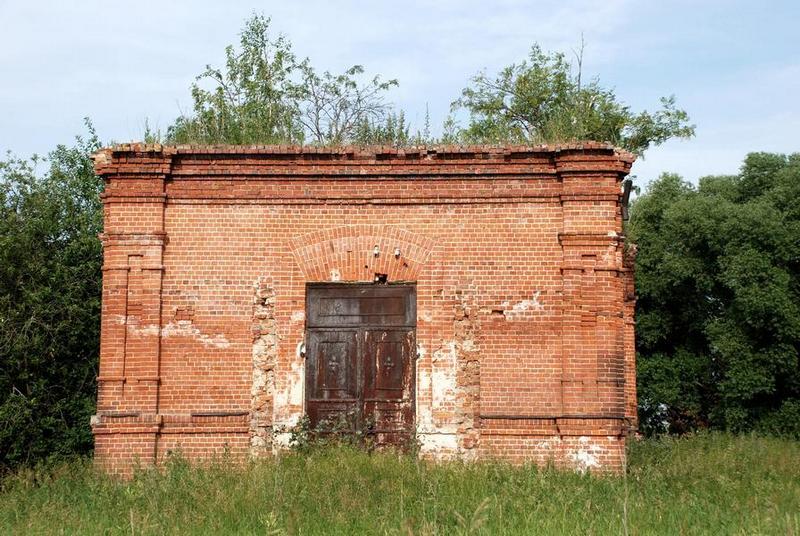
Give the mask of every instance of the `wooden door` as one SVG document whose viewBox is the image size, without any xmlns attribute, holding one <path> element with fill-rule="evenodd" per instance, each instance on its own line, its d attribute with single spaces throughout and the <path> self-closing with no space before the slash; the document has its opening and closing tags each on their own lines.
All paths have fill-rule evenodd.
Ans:
<svg viewBox="0 0 800 536">
<path fill-rule="evenodd" d="M 342 284 L 310 284 L 307 289 L 307 322 L 306 409 L 313 428 L 325 434 L 334 426 L 339 430 L 344 426 L 369 437 L 378 445 L 408 445 L 414 430 L 414 375 L 416 307 L 416 294 L 414 285 Z"/>
<path fill-rule="evenodd" d="M 381 444 L 409 445 L 409 430 L 413 427 L 414 417 L 414 402 L 412 393 L 414 384 L 414 330 L 407 328 L 397 329 L 363 329 L 364 349 L 363 355 L 364 365 L 363 410 L 376 443 Z"/>
<path fill-rule="evenodd" d="M 325 421 L 333 424 L 334 420 L 344 420 L 352 427 L 356 427 L 357 410 L 359 403 L 359 375 L 357 330 L 313 329 L 307 333 L 307 372 L 306 379 L 307 413 L 314 427 Z"/>
</svg>

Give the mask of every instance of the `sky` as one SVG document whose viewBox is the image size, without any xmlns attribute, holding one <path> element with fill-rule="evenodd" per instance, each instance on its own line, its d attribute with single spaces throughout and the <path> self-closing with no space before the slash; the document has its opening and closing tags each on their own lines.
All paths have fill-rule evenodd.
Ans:
<svg viewBox="0 0 800 536">
<path fill-rule="evenodd" d="M 698 129 L 692 140 L 673 140 L 650 150 L 634 166 L 637 184 L 644 185 L 664 171 L 678 173 L 693 182 L 707 174 L 735 174 L 747 152 L 764 151 L 788 153 L 800 151 L 800 1 L 589 1 L 441 0 L 432 2 L 283 0 L 279 1 L 139 0 L 135 2 L 0 0 L 0 151 L 25 156 L 44 153 L 84 132 L 83 118 L 89 116 L 102 140 L 120 142 L 142 139 L 146 119 L 152 127 L 164 129 L 183 111 L 191 110 L 190 85 L 207 64 L 222 66 L 225 46 L 236 42 L 244 22 L 253 12 L 271 16 L 273 31 L 287 35 L 298 57 L 308 57 L 319 70 L 341 71 L 354 64 L 401 83 L 388 97 L 420 129 L 427 105 L 436 134 L 452 103 L 478 71 L 491 72 L 524 59 L 532 44 L 569 54 L 585 37 L 584 74 L 597 77 L 635 111 L 658 109 L 659 97 L 674 94 Z"/>
</svg>

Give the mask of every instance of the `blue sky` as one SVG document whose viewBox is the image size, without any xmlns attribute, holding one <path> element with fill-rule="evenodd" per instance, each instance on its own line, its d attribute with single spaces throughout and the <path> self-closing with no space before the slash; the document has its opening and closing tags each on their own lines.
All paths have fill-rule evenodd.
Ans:
<svg viewBox="0 0 800 536">
<path fill-rule="evenodd" d="M 390 2 L 312 1 L 250 2 L 139 0 L 134 2 L 0 1 L 0 151 L 10 150 L 20 156 L 45 152 L 83 132 L 82 118 L 89 115 L 103 140 L 126 141 L 141 138 L 146 117 L 153 126 L 165 128 L 181 111 L 191 109 L 189 86 L 207 63 L 222 65 L 225 45 L 236 42 L 243 22 L 254 10 L 273 17 L 273 29 L 289 37 L 298 56 L 311 58 L 316 68 L 338 71 L 358 62 L 369 72 L 399 79 L 400 85 L 389 97 L 415 123 L 421 124 L 427 102 L 436 129 L 471 76 L 483 68 L 491 72 L 524 58 L 532 43 L 539 42 L 544 49 L 568 52 L 585 36 L 586 45 L 584 73 L 597 76 L 635 110 L 657 108 L 659 96 L 674 94 L 697 126 L 697 137 L 688 141 L 673 141 L 649 151 L 633 168 L 641 185 L 664 171 L 678 172 L 691 181 L 708 174 L 735 173 L 747 151 L 796 152 L 800 145 L 800 2 L 679 1 L 667 2 L 602 1 L 482 1 Z"/>
</svg>

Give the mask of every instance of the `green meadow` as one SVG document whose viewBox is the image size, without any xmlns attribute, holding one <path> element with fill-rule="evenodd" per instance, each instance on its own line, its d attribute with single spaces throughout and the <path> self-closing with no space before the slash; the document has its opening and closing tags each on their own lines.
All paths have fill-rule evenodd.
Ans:
<svg viewBox="0 0 800 536">
<path fill-rule="evenodd" d="M 8 534 L 534 534 L 800 534 L 800 443 L 790 440 L 716 433 L 633 442 L 630 448 L 628 468 L 624 476 L 572 473 L 549 468 L 515 467 L 502 463 L 433 463 L 394 453 L 369 453 L 345 447 L 328 447 L 240 465 L 230 464 L 223 458 L 201 467 L 176 459 L 160 470 L 141 470 L 129 482 L 111 478 L 96 471 L 89 460 L 19 470 L 3 477 L 0 495 L 0 533 Z"/>
</svg>

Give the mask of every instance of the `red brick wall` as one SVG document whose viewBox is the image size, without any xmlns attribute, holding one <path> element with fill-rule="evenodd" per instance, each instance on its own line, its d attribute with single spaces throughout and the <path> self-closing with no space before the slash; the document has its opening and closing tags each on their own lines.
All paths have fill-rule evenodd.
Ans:
<svg viewBox="0 0 800 536">
<path fill-rule="evenodd" d="M 259 147 L 176 147 L 121 145 L 96 154 L 96 171 L 105 178 L 104 284 L 98 410 L 93 422 L 97 460 L 112 471 L 127 472 L 133 460 L 148 464 L 176 451 L 197 459 L 225 452 L 237 457 L 273 452 L 286 444 L 286 432 L 303 414 L 304 361 L 298 350 L 304 336 L 305 284 L 317 281 L 372 281 L 376 273 L 387 274 L 389 281 L 416 281 L 418 298 L 416 420 L 421 452 L 430 457 L 495 457 L 613 471 L 622 467 L 626 434 L 635 424 L 636 407 L 631 266 L 623 254 L 620 181 L 630 169 L 632 156 L 600 143 L 553 147 L 440 147 L 414 151 Z"/>
</svg>

